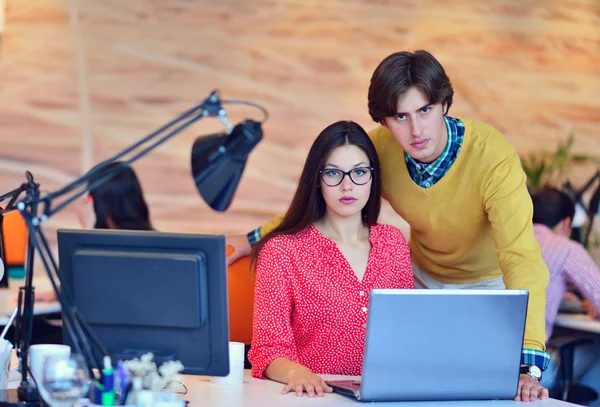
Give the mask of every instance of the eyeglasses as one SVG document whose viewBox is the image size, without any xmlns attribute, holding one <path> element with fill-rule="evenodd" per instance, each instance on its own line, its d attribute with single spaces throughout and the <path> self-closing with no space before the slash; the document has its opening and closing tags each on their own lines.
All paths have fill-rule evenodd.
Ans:
<svg viewBox="0 0 600 407">
<path fill-rule="evenodd" d="M 337 169 L 324 169 L 319 171 L 322 180 L 327 186 L 334 187 L 342 183 L 346 175 L 356 185 L 363 185 L 369 182 L 372 177 L 373 167 L 358 167 L 347 172 Z"/>
</svg>

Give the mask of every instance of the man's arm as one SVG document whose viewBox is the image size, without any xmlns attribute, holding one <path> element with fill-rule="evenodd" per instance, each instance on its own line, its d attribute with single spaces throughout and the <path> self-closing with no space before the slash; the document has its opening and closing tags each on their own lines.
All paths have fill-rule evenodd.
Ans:
<svg viewBox="0 0 600 407">
<path fill-rule="evenodd" d="M 525 289 L 529 291 L 529 298 L 522 363 L 536 365 L 542 369 L 546 368 L 550 357 L 545 351 L 545 329 L 546 289 L 549 279 L 549 272 L 542 258 L 540 248 L 534 236 L 532 221 L 533 208 L 531 199 L 526 187 L 526 177 L 521 167 L 519 159 L 516 152 L 496 162 L 485 176 L 483 186 L 484 206 L 491 224 L 496 249 L 505 284 L 507 289 Z"/>
<path fill-rule="evenodd" d="M 591 303 L 596 312 L 596 315 L 600 315 L 600 269 L 591 256 L 581 244 L 573 242 L 565 263 L 565 272 L 569 281 L 573 284 L 582 295 L 587 300 Z"/>
<path fill-rule="evenodd" d="M 232 264 L 240 258 L 250 254 L 252 246 L 268 233 L 280 224 L 285 214 L 281 214 L 269 221 L 262 226 L 250 231 L 245 235 L 227 235 L 227 245 L 231 246 L 234 250 L 227 258 L 228 266 Z"/>
</svg>

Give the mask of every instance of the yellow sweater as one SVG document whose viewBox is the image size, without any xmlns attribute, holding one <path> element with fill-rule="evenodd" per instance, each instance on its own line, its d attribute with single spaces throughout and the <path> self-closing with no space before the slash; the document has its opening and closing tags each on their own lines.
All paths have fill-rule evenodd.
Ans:
<svg viewBox="0 0 600 407">
<path fill-rule="evenodd" d="M 405 163 L 403 151 L 389 130 L 381 126 L 368 133 L 375 145 L 381 165 L 382 177 L 382 195 L 410 226 L 410 244 L 412 260 L 432 277 L 447 283 L 466 283 L 502 277 L 507 289 L 525 289 L 529 291 L 529 300 L 524 347 L 539 350 L 545 350 L 545 299 L 549 275 L 533 232 L 532 219 L 532 203 L 526 187 L 526 178 L 515 150 L 496 129 L 481 122 L 461 119 L 465 126 L 463 144 L 454 164 L 436 184 L 427 189 L 417 186 L 410 177 Z M 264 225 L 261 230 L 263 237 L 281 221 L 279 217 Z"/>
</svg>

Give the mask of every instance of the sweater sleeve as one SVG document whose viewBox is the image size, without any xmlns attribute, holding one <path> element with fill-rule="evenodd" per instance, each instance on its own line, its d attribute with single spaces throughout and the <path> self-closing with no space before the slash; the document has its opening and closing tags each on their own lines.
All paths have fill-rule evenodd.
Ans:
<svg viewBox="0 0 600 407">
<path fill-rule="evenodd" d="M 545 329 L 546 289 L 549 279 L 549 272 L 542 258 L 540 248 L 535 238 L 532 223 L 533 205 L 526 187 L 526 178 L 517 154 L 513 153 L 495 162 L 484 177 L 483 184 L 484 207 L 491 225 L 495 246 L 506 289 L 525 289 L 529 291 L 529 299 L 524 342 L 524 348 L 535 350 L 545 350 Z"/>
<path fill-rule="evenodd" d="M 252 375 L 258 378 L 264 378 L 264 371 L 273 360 L 282 357 L 298 362 L 298 358 L 291 323 L 293 304 L 293 290 L 288 277 L 294 268 L 290 255 L 289 245 L 285 244 L 285 238 L 277 237 L 269 240 L 263 247 L 257 260 L 254 304 L 252 344 L 248 356 L 252 366 Z"/>
<path fill-rule="evenodd" d="M 285 215 L 286 214 L 279 214 L 274 218 L 267 222 L 261 226 L 260 231 L 261 236 L 265 236 L 266 235 L 278 226 L 282 221 Z"/>
<path fill-rule="evenodd" d="M 383 170 L 384 165 L 386 165 L 385 161 L 387 160 L 386 149 L 384 145 L 384 137 L 382 133 L 386 130 L 384 126 L 378 126 L 367 133 L 372 142 L 375 148 L 380 164 L 380 168 Z M 384 200 L 388 200 L 388 196 L 386 194 L 385 188 L 382 188 L 382 197 Z"/>
</svg>

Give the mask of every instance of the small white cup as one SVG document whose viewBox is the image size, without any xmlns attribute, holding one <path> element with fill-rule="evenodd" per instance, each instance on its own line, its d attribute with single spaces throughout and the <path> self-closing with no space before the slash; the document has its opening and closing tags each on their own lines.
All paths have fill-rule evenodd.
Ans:
<svg viewBox="0 0 600 407">
<path fill-rule="evenodd" d="M 236 385 L 243 384 L 244 378 L 244 362 L 245 344 L 238 342 L 229 342 L 229 374 L 224 377 L 212 377 L 210 381 L 214 384 L 225 385 Z"/>
<path fill-rule="evenodd" d="M 51 356 L 70 356 L 71 352 L 71 348 L 67 345 L 47 344 L 40 344 L 36 345 L 29 346 L 29 366 L 31 373 L 36 381 L 39 383 L 42 378 L 42 371 L 45 359 Z"/>
</svg>

